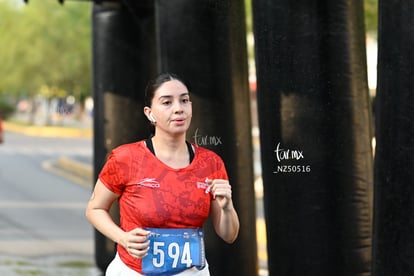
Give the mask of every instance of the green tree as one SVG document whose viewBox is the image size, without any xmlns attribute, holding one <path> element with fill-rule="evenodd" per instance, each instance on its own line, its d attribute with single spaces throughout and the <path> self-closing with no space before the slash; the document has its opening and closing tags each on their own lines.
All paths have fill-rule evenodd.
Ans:
<svg viewBox="0 0 414 276">
<path fill-rule="evenodd" d="M 378 24 L 378 0 L 365 0 L 364 2 L 365 22 L 366 28 L 366 32 L 371 35 L 376 36 L 377 32 Z"/>
<path fill-rule="evenodd" d="M 55 0 L 32 0 L 26 5 L 22 4 L 23 0 L 0 0 L 0 76 L 0 94 L 9 94 L 20 95 L 24 90 L 29 96 L 35 94 L 44 85 L 58 87 L 73 95 L 78 99 L 82 99 L 91 94 L 90 90 L 91 84 L 90 75 L 91 51 L 90 2 L 74 2 L 68 1 L 61 5 Z"/>
</svg>

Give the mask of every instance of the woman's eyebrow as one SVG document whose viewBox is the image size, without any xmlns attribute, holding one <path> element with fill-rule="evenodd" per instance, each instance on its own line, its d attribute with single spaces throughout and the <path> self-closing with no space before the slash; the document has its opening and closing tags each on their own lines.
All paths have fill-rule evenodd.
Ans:
<svg viewBox="0 0 414 276">
<path fill-rule="evenodd" d="M 171 95 L 161 95 L 159 98 L 159 100 L 165 99 L 165 98 L 169 99 L 174 97 Z M 179 97 L 189 96 L 189 92 L 186 92 L 181 94 L 180 93 Z"/>
</svg>

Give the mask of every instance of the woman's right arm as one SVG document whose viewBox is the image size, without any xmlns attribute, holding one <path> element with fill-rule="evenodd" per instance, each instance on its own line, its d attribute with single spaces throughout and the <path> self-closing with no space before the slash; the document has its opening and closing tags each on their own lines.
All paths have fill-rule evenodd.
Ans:
<svg viewBox="0 0 414 276">
<path fill-rule="evenodd" d="M 99 179 L 96 184 L 86 209 L 86 216 L 89 222 L 99 231 L 104 235 L 109 238 L 116 243 L 120 243 L 120 237 L 122 237 L 124 231 L 115 223 L 110 215 L 109 211 L 113 203 L 118 197 L 118 195 L 109 190 Z"/>
<path fill-rule="evenodd" d="M 129 232 L 125 232 L 115 223 L 110 215 L 109 211 L 113 203 L 119 196 L 111 191 L 98 179 L 93 192 L 86 209 L 86 216 L 89 222 L 99 231 L 104 235 L 116 243 L 122 245 L 133 257 L 141 258 L 145 256 L 148 250 L 149 242 L 147 240 L 149 232 L 140 228 L 137 228 Z"/>
</svg>

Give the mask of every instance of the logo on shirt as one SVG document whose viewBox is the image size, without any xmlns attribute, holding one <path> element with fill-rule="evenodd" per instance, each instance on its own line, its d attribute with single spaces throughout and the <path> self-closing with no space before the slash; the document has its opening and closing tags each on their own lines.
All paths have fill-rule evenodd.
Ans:
<svg viewBox="0 0 414 276">
<path fill-rule="evenodd" d="M 199 181 L 195 184 L 197 184 L 197 188 L 201 189 L 205 189 L 209 187 L 209 185 L 205 182 L 199 182 Z"/>
<path fill-rule="evenodd" d="M 155 188 L 159 188 L 160 187 L 160 183 L 154 178 L 146 178 L 142 179 L 139 183 L 138 181 L 137 185 L 140 186 Z"/>
<path fill-rule="evenodd" d="M 210 192 L 210 183 L 209 185 L 210 179 L 208 178 L 206 178 L 204 182 L 201 182 L 197 181 L 197 188 L 202 189 L 204 189 L 206 194 Z"/>
</svg>

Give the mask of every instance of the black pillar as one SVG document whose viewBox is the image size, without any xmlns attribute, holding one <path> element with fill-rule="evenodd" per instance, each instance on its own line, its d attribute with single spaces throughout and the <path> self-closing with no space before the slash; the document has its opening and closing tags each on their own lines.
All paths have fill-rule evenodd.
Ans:
<svg viewBox="0 0 414 276">
<path fill-rule="evenodd" d="M 372 161 L 370 119 L 366 66 L 363 1 L 310 1 L 306 0 L 292 1 L 273 1 L 257 0 L 253 2 L 256 57 L 257 87 L 265 213 L 267 231 L 269 275 L 292 276 L 370 275 L 372 209 Z"/>
<path fill-rule="evenodd" d="M 255 219 L 255 200 L 253 183 L 252 148 L 247 59 L 245 32 L 244 1 L 218 0 L 214 1 L 206 0 L 159 0 L 156 6 L 159 70 L 176 72 L 188 82 L 193 104 L 193 113 L 192 126 L 188 133 L 188 139 L 213 150 L 223 158 L 233 187 L 233 199 L 240 218 L 241 225 L 239 239 L 232 245 L 226 245 L 223 241 L 218 239 L 210 224 L 206 230 L 206 253 L 212 275 L 244 275 L 249 276 L 257 274 L 257 257 Z"/>
<path fill-rule="evenodd" d="M 143 92 L 147 81 L 156 74 L 156 62 L 154 26 L 154 16 L 153 5 L 141 1 L 140 13 L 134 15 L 121 3 L 113 1 L 104 1 L 100 4 L 94 4 L 92 16 L 93 24 L 93 75 L 94 113 L 94 170 L 96 179 L 111 149 L 121 144 L 135 141 L 149 136 L 148 123 L 143 114 Z M 104 271 L 114 256 L 115 244 L 96 231 L 95 236 L 95 253 L 97 266 Z M 117 205 L 112 211 L 115 221 L 120 220 L 117 211 Z"/>
<path fill-rule="evenodd" d="M 105 2 L 101 5 L 95 5 L 93 14 L 95 119 L 95 178 L 100 170 L 110 149 L 120 144 L 142 138 L 147 126 L 147 121 L 142 114 L 141 98 L 146 81 L 154 76 L 156 72 L 169 71 L 177 73 L 189 83 L 193 105 L 193 120 L 188 139 L 202 146 L 210 148 L 222 156 L 225 162 L 233 188 L 233 197 L 235 206 L 240 216 L 241 228 L 239 237 L 235 244 L 227 245 L 216 236 L 210 223 L 206 228 L 206 245 L 207 257 L 212 275 L 257 275 L 257 257 L 255 219 L 255 202 L 253 182 L 252 148 L 246 46 L 243 3 L 233 3 L 233 1 L 194 1 L 190 0 L 137 2 L 129 0 L 124 0 L 125 7 L 118 2 Z M 97 232 L 96 237 L 97 262 L 100 268 L 105 269 L 113 255 L 114 245 Z"/>
<path fill-rule="evenodd" d="M 414 84 L 413 80 L 414 72 L 414 3 L 410 1 L 389 1 L 379 0 L 378 65 L 378 83 L 375 109 L 376 121 L 375 191 L 375 211 L 373 269 L 373 276 L 399 276 L 414 275 L 414 142 Z"/>
</svg>

